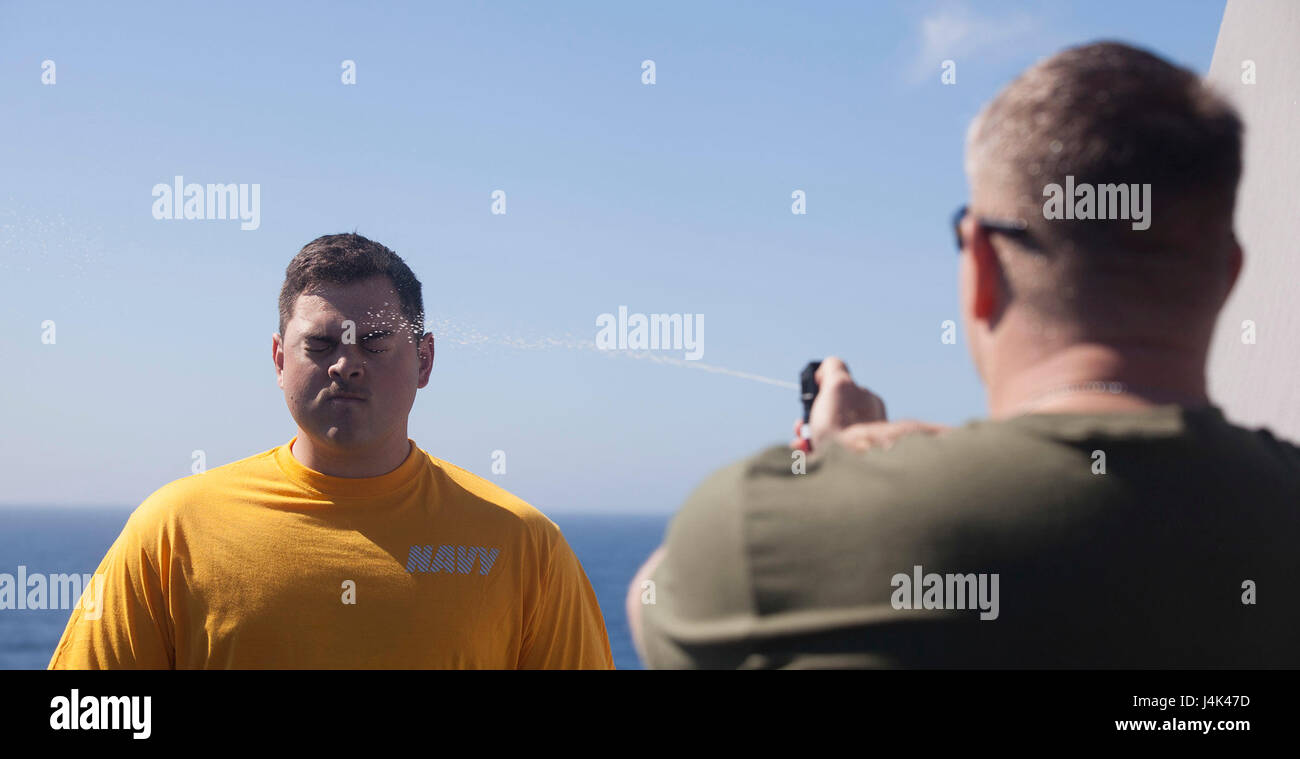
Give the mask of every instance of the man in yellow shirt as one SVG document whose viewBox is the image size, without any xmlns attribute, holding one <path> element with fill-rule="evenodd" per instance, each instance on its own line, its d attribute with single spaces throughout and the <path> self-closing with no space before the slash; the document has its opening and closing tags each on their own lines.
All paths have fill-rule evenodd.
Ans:
<svg viewBox="0 0 1300 759">
<path fill-rule="evenodd" d="M 299 431 L 290 442 L 251 457 L 167 484 L 149 496 L 131 517 L 96 572 L 103 581 L 99 602 L 78 604 L 50 661 L 50 669 L 159 668 L 614 668 L 598 601 L 576 556 L 555 524 L 535 508 L 483 479 L 429 455 L 407 436 L 407 422 L 417 389 L 427 385 L 434 358 L 434 336 L 423 331 L 422 286 L 405 263 L 388 248 L 355 234 L 323 236 L 304 247 L 288 266 L 279 301 L 280 328 L 272 343 L 278 381 Z"/>
</svg>

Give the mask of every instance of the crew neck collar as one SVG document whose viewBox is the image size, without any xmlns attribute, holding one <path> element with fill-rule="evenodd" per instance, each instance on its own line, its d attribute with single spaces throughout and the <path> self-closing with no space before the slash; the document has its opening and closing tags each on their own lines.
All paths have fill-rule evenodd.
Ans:
<svg viewBox="0 0 1300 759">
<path fill-rule="evenodd" d="M 406 458 L 397 468 L 383 475 L 361 478 L 348 478 L 329 475 L 308 468 L 292 454 L 291 448 L 298 438 L 296 434 L 288 443 L 276 449 L 275 456 L 276 463 L 287 478 L 311 493 L 329 498 L 375 498 L 392 494 L 406 485 L 418 476 L 422 468 L 422 459 L 428 458 L 409 437 L 410 450 Z"/>
</svg>

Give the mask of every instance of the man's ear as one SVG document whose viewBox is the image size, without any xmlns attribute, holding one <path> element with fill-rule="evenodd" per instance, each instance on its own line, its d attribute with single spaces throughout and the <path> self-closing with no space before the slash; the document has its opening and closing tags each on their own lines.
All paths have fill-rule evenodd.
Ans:
<svg viewBox="0 0 1300 759">
<path fill-rule="evenodd" d="M 970 255 L 971 275 L 971 316 L 978 321 L 995 322 L 1003 307 L 1005 274 L 1000 260 L 986 229 L 978 224 L 972 215 L 963 220 L 963 238 L 966 242 L 964 255 Z"/>
<path fill-rule="evenodd" d="M 435 349 L 435 343 L 433 333 L 426 333 L 417 344 L 417 355 L 419 359 L 418 370 L 418 381 L 417 388 L 422 388 L 427 385 L 433 364 Z"/>
<path fill-rule="evenodd" d="M 1232 247 L 1230 255 L 1229 268 L 1229 275 L 1224 296 L 1225 301 L 1233 289 L 1238 279 L 1244 263 L 1244 253 L 1234 233 L 1232 240 Z"/>
<path fill-rule="evenodd" d="M 282 377 L 283 373 L 284 354 L 283 349 L 282 336 L 278 333 L 273 333 L 272 349 L 273 363 L 275 367 L 278 386 L 283 389 L 283 381 Z"/>
</svg>

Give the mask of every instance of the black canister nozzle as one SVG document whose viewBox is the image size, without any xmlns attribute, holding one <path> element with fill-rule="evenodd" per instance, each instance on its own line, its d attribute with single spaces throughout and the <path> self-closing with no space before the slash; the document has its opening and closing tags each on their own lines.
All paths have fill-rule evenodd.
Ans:
<svg viewBox="0 0 1300 759">
<path fill-rule="evenodd" d="M 800 374 L 801 394 L 801 399 L 803 406 L 803 420 L 805 424 L 809 423 L 811 408 L 818 392 L 818 387 L 815 375 L 821 363 L 820 361 L 811 361 L 805 367 Z"/>
</svg>

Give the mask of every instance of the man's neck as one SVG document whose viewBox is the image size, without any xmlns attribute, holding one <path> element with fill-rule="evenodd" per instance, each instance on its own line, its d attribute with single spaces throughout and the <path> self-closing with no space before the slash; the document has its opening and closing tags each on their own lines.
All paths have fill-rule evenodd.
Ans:
<svg viewBox="0 0 1300 759">
<path fill-rule="evenodd" d="M 308 468 L 326 475 L 344 478 L 364 478 L 381 476 L 398 468 L 411 452 L 411 443 L 404 433 L 400 438 L 395 437 L 381 446 L 362 453 L 345 449 L 315 445 L 307 434 L 300 429 L 290 451 L 294 458 Z"/>
<path fill-rule="evenodd" d="M 1119 413 L 1139 411 L 1156 405 L 1175 404 L 1191 407 L 1207 405 L 1205 378 L 1205 357 L 1183 347 L 1152 343 L 1134 343 L 1119 345 L 1091 343 L 1075 343 L 1060 348 L 1007 372 L 1005 378 L 990 379 L 988 395 L 990 418 L 997 419 L 1029 413 Z"/>
</svg>

